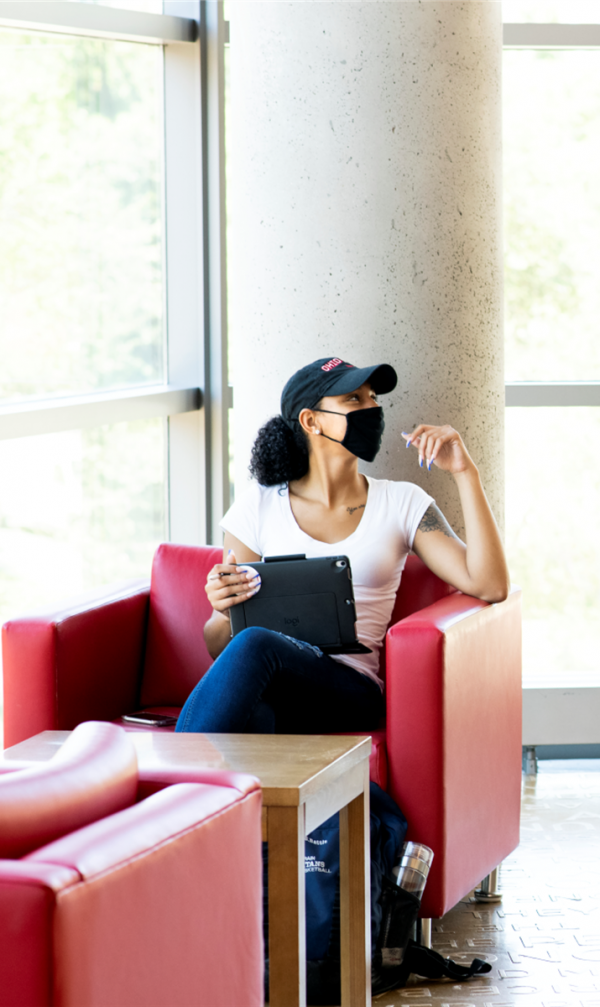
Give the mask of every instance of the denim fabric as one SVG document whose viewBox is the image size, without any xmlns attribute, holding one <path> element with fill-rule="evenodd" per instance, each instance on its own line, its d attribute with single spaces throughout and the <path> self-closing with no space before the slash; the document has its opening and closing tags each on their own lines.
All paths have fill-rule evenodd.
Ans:
<svg viewBox="0 0 600 1007">
<path fill-rule="evenodd" d="M 177 732 L 211 732 L 308 734 L 374 730 L 384 712 L 384 702 L 378 685 L 365 675 L 325 655 L 316 647 L 272 631 L 260 628 L 248 628 L 234 637 L 187 699 L 176 726 Z"/>
</svg>

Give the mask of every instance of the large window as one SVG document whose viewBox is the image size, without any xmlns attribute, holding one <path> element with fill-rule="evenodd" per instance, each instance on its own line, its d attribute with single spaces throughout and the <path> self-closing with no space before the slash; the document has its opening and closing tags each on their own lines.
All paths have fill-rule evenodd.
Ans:
<svg viewBox="0 0 600 1007">
<path fill-rule="evenodd" d="M 111 0 L 59 3 L 0 3 L 0 472 L 0 621 L 116 581 L 149 575 L 153 551 L 163 538 L 192 543 L 210 542 L 227 496 L 227 405 L 224 296 L 225 263 L 221 230 L 223 199 L 223 5 L 190 0 Z"/>
<path fill-rule="evenodd" d="M 597 252 L 600 229 L 600 188 L 597 183 L 600 160 L 600 51 L 543 50 L 506 51 L 504 61 L 504 99 L 507 323 L 506 380 L 567 381 L 600 380 L 600 342 L 598 335 L 600 312 L 600 281 Z"/>
<path fill-rule="evenodd" d="M 506 287 L 507 466 L 507 540 L 512 576 L 524 589 L 524 686 L 600 686 L 600 528 L 596 516 L 600 511 L 600 474 L 594 446 L 600 429 L 600 270 L 597 253 L 600 213 L 598 166 L 600 159 L 600 33 L 598 4 L 581 3 L 504 4 L 504 20 L 519 12 L 526 23 L 505 26 L 504 103 Z M 534 24 L 535 18 L 555 23 Z M 587 28 L 573 22 L 587 20 Z"/>
<path fill-rule="evenodd" d="M 2 618 L 68 597 L 74 597 L 85 588 L 148 574 L 154 548 L 166 535 L 165 424 L 160 418 L 0 441 L 0 468 L 3 486 L 0 502 L 0 610 Z"/>
<path fill-rule="evenodd" d="M 48 34 L 0 30 L 0 134 L 2 141 L 0 177 L 0 400 L 80 393 L 97 389 L 163 382 L 165 371 L 163 193 L 163 56 L 161 47 Z"/>
</svg>

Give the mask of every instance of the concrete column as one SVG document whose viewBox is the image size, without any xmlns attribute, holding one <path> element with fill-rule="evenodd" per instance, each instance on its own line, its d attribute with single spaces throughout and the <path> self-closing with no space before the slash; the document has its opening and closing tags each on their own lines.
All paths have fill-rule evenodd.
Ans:
<svg viewBox="0 0 600 1007">
<path fill-rule="evenodd" d="M 339 356 L 359 365 L 390 361 L 399 372 L 399 389 L 385 398 L 386 432 L 380 457 L 364 470 L 376 476 L 417 481 L 433 494 L 457 531 L 463 528 L 454 480 L 440 472 L 422 473 L 399 435 L 419 422 L 450 423 L 459 430 L 479 467 L 499 524 L 503 521 L 503 375 L 501 229 L 501 8 L 494 0 L 429 0 L 425 2 L 259 2 L 230 0 L 231 34 L 230 265 L 231 361 L 235 400 L 234 441 L 237 492 L 245 485 L 250 447 L 258 426 L 277 411 L 281 387 L 294 370 L 318 356 Z"/>
</svg>

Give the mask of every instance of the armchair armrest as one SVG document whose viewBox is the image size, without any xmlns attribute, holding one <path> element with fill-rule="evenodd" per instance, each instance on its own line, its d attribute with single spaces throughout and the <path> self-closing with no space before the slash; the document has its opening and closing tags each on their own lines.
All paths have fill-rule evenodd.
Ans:
<svg viewBox="0 0 600 1007">
<path fill-rule="evenodd" d="M 52 923 L 56 896 L 80 881 L 79 873 L 71 868 L 49 864 L 29 863 L 23 861 L 0 859 L 0 1007 L 24 1006 L 47 1004 L 52 981 L 51 973 L 52 953 Z"/>
<path fill-rule="evenodd" d="M 422 916 L 441 916 L 518 845 L 521 765 L 521 648 L 520 591 L 516 588 L 505 602 L 490 605 L 457 592 L 392 625 L 387 634 L 387 744 L 389 767 L 389 790 L 408 816 L 410 837 L 430 845 L 437 854 L 423 902 Z M 443 864 L 461 863 L 461 871 L 443 870 Z"/>
<path fill-rule="evenodd" d="M 9 747 L 43 730 L 71 729 L 84 720 L 112 720 L 137 706 L 144 653 L 150 584 L 144 580 L 94 593 L 79 601 L 55 611 L 12 620 L 3 625 L 4 709 L 5 746 Z"/>
</svg>

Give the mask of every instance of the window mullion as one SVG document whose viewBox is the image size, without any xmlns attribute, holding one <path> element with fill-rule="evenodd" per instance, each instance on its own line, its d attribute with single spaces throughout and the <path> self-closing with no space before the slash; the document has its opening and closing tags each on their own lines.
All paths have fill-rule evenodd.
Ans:
<svg viewBox="0 0 600 1007">
<path fill-rule="evenodd" d="M 167 370 L 169 381 L 175 384 L 193 383 L 205 389 L 203 338 L 204 321 L 203 240 L 200 42 L 192 46 L 169 45 L 165 47 L 164 81 L 165 87 L 165 193 L 167 324 Z M 207 542 L 206 522 L 205 409 L 194 413 L 173 412 L 168 420 L 169 537 L 179 543 L 200 544 Z M 200 19 L 199 0 L 170 0 L 168 10 L 183 17 Z"/>
<path fill-rule="evenodd" d="M 507 382 L 505 386 L 505 403 L 507 407 L 565 407 L 600 406 L 600 382 L 551 382 L 525 381 L 523 382 Z"/>
<path fill-rule="evenodd" d="M 197 19 L 161 14 L 139 12 L 93 4 L 72 2 L 52 2 L 52 0 L 7 2 L 3 0 L 0 4 L 0 26 L 37 30 L 82 36 L 158 44 L 173 43 L 192 43 L 196 41 L 198 33 Z M 177 5 L 171 4 L 170 10 Z"/>
<path fill-rule="evenodd" d="M 202 399 L 200 388 L 193 386 L 161 386 L 139 387 L 79 396 L 12 403 L 0 406 L 0 440 L 39 435 L 116 423 L 176 415 L 198 414 Z"/>
<path fill-rule="evenodd" d="M 521 48 L 526 49 L 547 48 L 551 49 L 574 48 L 591 48 L 600 47 L 600 24 L 510 23 L 503 23 L 503 48 Z"/>
</svg>

